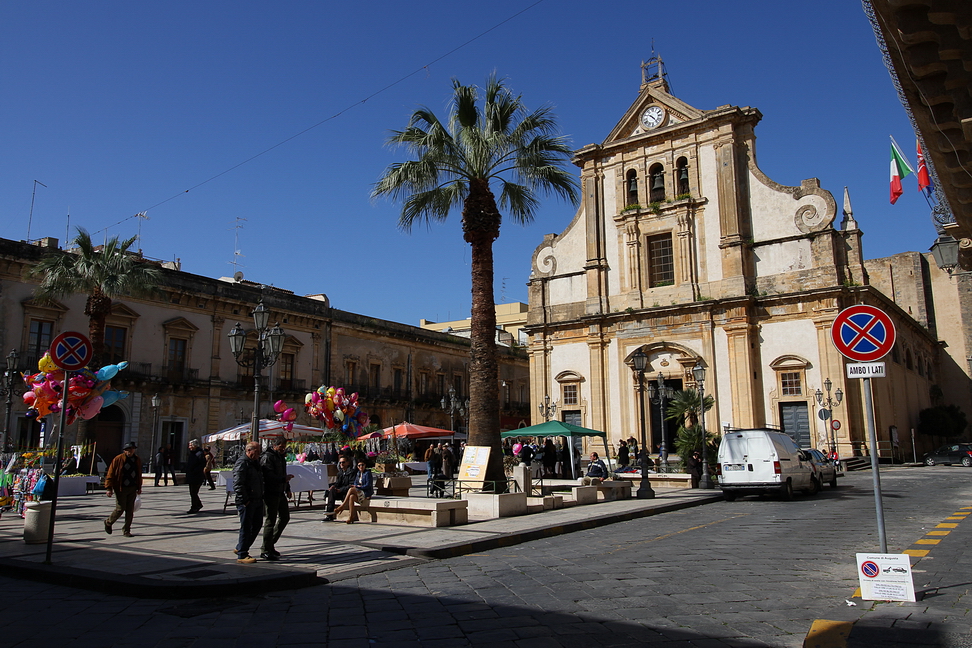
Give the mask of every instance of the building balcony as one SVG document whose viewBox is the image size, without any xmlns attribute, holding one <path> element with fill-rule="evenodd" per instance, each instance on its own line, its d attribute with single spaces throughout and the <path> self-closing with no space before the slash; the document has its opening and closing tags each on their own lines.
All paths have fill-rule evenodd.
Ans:
<svg viewBox="0 0 972 648">
<path fill-rule="evenodd" d="M 199 378 L 199 370 L 185 367 L 163 365 L 158 376 L 163 382 L 178 383 L 197 382 Z"/>
</svg>

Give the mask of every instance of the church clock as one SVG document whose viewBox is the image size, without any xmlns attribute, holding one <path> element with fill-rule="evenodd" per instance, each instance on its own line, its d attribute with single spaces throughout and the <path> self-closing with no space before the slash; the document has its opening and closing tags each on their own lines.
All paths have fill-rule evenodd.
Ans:
<svg viewBox="0 0 972 648">
<path fill-rule="evenodd" d="M 652 105 L 645 109 L 641 116 L 641 122 L 644 127 L 649 130 L 653 129 L 661 125 L 665 117 L 665 112 L 663 108 L 656 105 Z"/>
</svg>

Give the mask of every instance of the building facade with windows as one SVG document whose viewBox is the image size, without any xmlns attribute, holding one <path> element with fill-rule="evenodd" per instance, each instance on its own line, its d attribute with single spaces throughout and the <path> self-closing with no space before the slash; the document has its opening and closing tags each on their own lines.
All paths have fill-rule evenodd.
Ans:
<svg viewBox="0 0 972 648">
<path fill-rule="evenodd" d="M 207 278 L 163 266 L 163 281 L 154 296 L 116 298 L 104 334 L 110 361 L 128 360 L 129 366 L 113 380 L 113 389 L 129 391 L 128 397 L 107 408 L 88 424 L 88 433 L 104 457 L 114 456 L 129 439 L 137 442 L 145 459 L 154 446 L 170 444 L 184 460 L 187 441 L 251 419 L 254 379 L 252 368 L 239 367 L 230 350 L 228 333 L 238 321 L 246 331 L 253 328 L 251 311 L 262 300 L 271 313 L 270 325 L 278 321 L 286 336 L 278 361 L 263 372 L 261 417 L 273 416 L 272 403 L 281 398 L 300 412 L 298 423 L 317 426 L 302 410 L 305 393 L 325 383 L 359 393 L 359 402 L 374 424 L 388 426 L 403 420 L 448 429 L 450 418 L 439 403 L 452 387 L 462 401 L 468 398 L 469 339 L 331 308 L 326 295 L 297 296 L 292 292 L 243 280 Z M 86 295 L 74 295 L 56 303 L 39 303 L 33 296 L 36 285 L 24 273 L 46 253 L 58 252 L 56 239 L 43 239 L 39 245 L 0 239 L 0 350 L 18 350 L 21 371 L 37 372 L 37 362 L 60 332 L 72 330 L 88 333 L 88 318 L 83 314 Z M 528 395 L 528 361 L 524 350 L 500 347 L 500 378 L 524 396 Z M 13 445 L 37 447 L 41 425 L 24 417 L 23 385 L 16 385 L 10 431 Z M 529 421 L 528 402 L 507 397 L 501 404 L 504 424 L 514 428 Z M 255 347 L 255 336 L 250 331 L 245 349 Z M 150 401 L 157 393 L 161 403 L 156 412 Z M 456 419 L 456 428 L 463 431 L 466 421 Z M 66 437 L 75 440 L 74 425 Z"/>
<path fill-rule="evenodd" d="M 861 380 L 844 378 L 846 362 L 830 341 L 830 327 L 839 311 L 854 304 L 872 304 L 888 313 L 896 325 L 896 358 L 886 357 L 888 378 L 872 380 L 881 457 L 912 455 L 908 432 L 916 426 L 918 411 L 944 400 L 972 414 L 965 340 L 954 356 L 945 351 L 933 316 L 937 304 L 969 298 L 957 281 L 917 254 L 889 260 L 898 273 L 897 291 L 888 289 L 880 269 L 887 265 L 864 260 L 860 233 L 846 191 L 839 219 L 837 200 L 814 179 L 785 187 L 768 178 L 755 163 L 755 128 L 762 116 L 756 108 L 727 106 L 701 111 L 671 95 L 664 76 L 644 65 L 641 92 L 601 144 L 588 145 L 574 154 L 582 185 L 582 204 L 563 233 L 546 235 L 532 257 L 528 324 L 532 402 L 558 402 L 558 418 L 607 432 L 612 442 L 640 434 L 640 394 L 631 356 L 644 350 L 650 362 L 644 380 L 655 383 L 659 374 L 675 389 L 696 388 L 692 368 L 698 363 L 706 368 L 704 391 L 716 399 L 704 422 L 711 433 L 727 427 L 780 426 L 803 447 L 828 447 L 834 439 L 842 456 L 868 453 Z M 836 435 L 821 418 L 814 394 L 828 379 L 845 397 L 832 414 L 842 422 Z M 647 402 L 648 434 L 653 452 L 663 443 L 659 404 Z M 664 441 L 670 450 L 677 426 L 668 423 Z"/>
</svg>

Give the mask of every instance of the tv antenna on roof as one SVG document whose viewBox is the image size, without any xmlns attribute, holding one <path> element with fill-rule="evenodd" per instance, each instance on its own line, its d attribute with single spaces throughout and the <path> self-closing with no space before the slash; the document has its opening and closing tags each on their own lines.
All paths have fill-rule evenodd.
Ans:
<svg viewBox="0 0 972 648">
<path fill-rule="evenodd" d="M 238 281 L 242 278 L 242 274 L 239 270 L 239 267 L 247 267 L 240 263 L 240 259 L 244 257 L 241 253 L 239 246 L 239 230 L 243 228 L 242 222 L 245 222 L 247 219 L 237 216 L 235 220 L 233 229 L 235 230 L 234 254 L 233 261 L 229 262 L 235 268 L 234 278 Z M 239 279 L 236 275 L 240 275 Z"/>
<path fill-rule="evenodd" d="M 35 180 L 33 182 L 33 186 L 31 203 L 29 215 L 28 226 L 26 241 L 29 243 L 30 241 L 30 235 L 32 220 L 32 216 L 36 191 L 36 186 L 39 184 L 47 189 L 47 185 L 39 181 Z"/>
</svg>

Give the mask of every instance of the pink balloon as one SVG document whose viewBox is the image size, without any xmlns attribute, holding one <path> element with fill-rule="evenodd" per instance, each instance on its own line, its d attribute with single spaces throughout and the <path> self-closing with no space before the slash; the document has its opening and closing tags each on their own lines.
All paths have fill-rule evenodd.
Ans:
<svg viewBox="0 0 972 648">
<path fill-rule="evenodd" d="M 99 413 L 103 403 L 103 397 L 99 395 L 91 399 L 82 405 L 78 413 L 85 420 L 91 419 Z"/>
<path fill-rule="evenodd" d="M 274 411 L 279 414 L 280 413 L 287 409 L 287 406 L 283 400 L 278 400 L 274 405 Z"/>
</svg>

